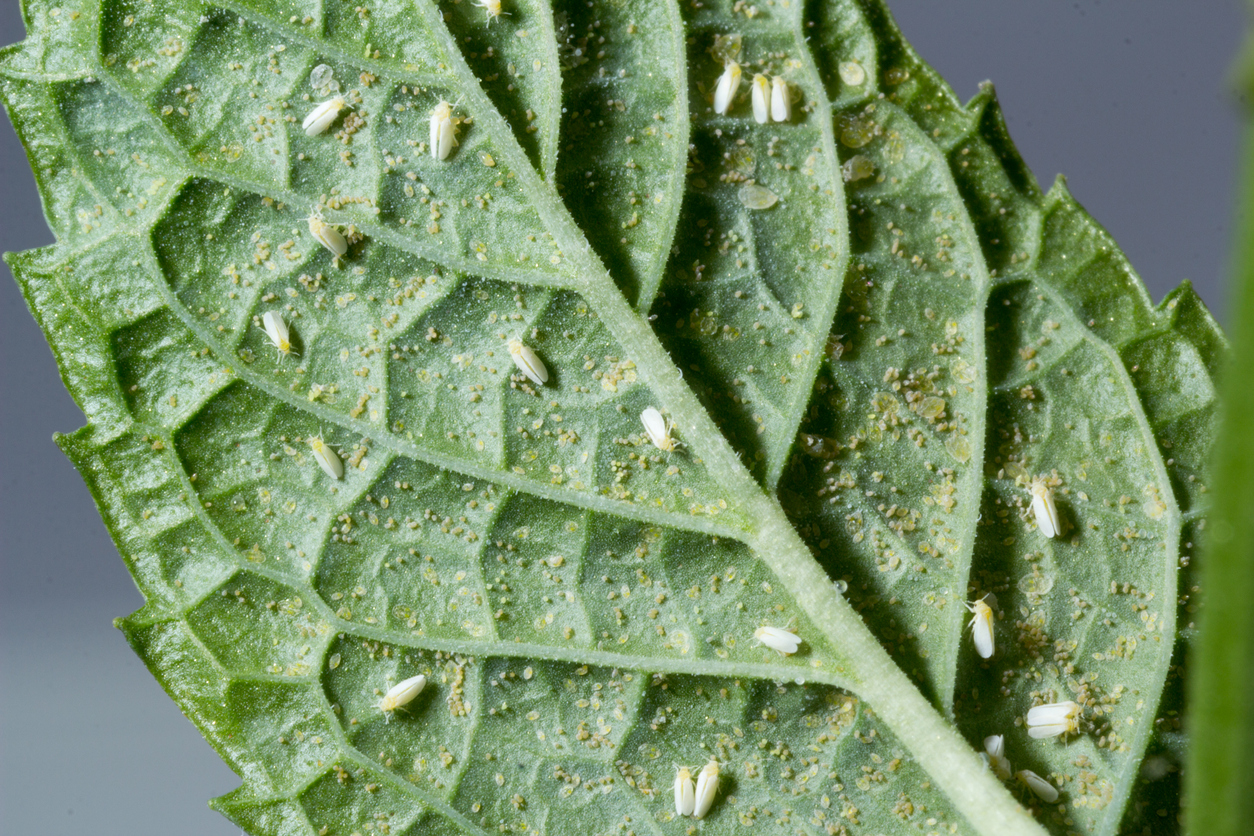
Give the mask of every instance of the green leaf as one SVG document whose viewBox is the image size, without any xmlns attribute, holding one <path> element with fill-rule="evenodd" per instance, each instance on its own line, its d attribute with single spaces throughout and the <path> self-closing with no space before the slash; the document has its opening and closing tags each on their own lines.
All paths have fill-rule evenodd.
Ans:
<svg viewBox="0 0 1254 836">
<path fill-rule="evenodd" d="M 721 764 L 719 794 L 703 826 L 729 830 L 761 823 L 840 832 L 1114 833 L 1175 822 L 1181 658 L 1189 645 L 1190 555 L 1203 522 L 1215 398 L 1211 378 L 1226 341 L 1187 285 L 1155 308 L 1117 248 L 1060 184 L 1044 194 L 1011 146 L 990 87 L 965 107 L 905 43 L 878 1 L 696 8 L 655 0 L 561 8 L 520 0 L 492 21 L 473 3 L 350 3 L 27 1 L 28 40 L 0 55 L 0 92 L 29 154 L 58 244 L 8 258 L 89 425 L 59 442 L 83 474 L 147 604 L 118 625 L 166 689 L 243 781 L 214 805 L 250 833 L 568 831 L 581 814 L 656 833 L 688 830 L 670 803 L 674 765 Z M 785 78 L 793 101 L 788 123 L 753 122 L 746 83 L 728 116 L 712 113 L 712 87 L 732 54 L 747 70 Z M 1005 734 L 1008 757 L 1060 787 L 1055 805 L 1003 788 L 975 755 L 987 735 Z M 1072 699 L 1086 706 L 1078 736 L 1033 741 L 1022 719 L 1033 704 Z M 300 123 L 324 98 L 308 81 L 318 64 L 332 68 L 347 104 L 326 133 L 308 137 Z M 981 661 L 965 635 L 968 600 L 995 594 L 997 654 Z M 1031 478 L 1048 480 L 1060 510 L 1062 537 L 1045 539 L 1029 511 Z M 458 146 L 442 161 L 427 148 L 433 107 L 452 102 Z M 389 686 L 421 672 L 430 684 L 391 718 L 378 708 Z M 752 639 L 766 625 L 796 629 L 802 652 L 782 658 Z M 639 420 L 647 406 L 674 420 L 675 451 L 654 447 Z M 517 372 L 508 345 L 519 339 L 547 365 L 545 386 Z M 348 235 L 349 250 L 337 259 L 312 236 L 311 212 Z M 291 330 L 290 352 L 269 346 L 261 316 L 276 311 Z M 342 481 L 319 467 L 310 439 L 339 451 Z"/>
</svg>

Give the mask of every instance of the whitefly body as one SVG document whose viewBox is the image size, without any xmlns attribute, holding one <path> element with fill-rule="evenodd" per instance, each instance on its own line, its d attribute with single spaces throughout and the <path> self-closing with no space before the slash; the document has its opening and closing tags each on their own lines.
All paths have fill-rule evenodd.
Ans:
<svg viewBox="0 0 1254 836">
<path fill-rule="evenodd" d="M 346 103 L 343 97 L 337 96 L 319 104 L 314 110 L 309 113 L 303 121 L 302 126 L 308 136 L 314 136 L 325 132 L 335 120 L 341 110 L 345 107 Z"/>
<path fill-rule="evenodd" d="M 337 257 L 345 255 L 348 248 L 348 242 L 336 227 L 324 221 L 320 214 L 313 212 L 308 219 L 308 225 L 311 235 L 326 249 Z"/>
<path fill-rule="evenodd" d="M 486 25 L 489 25 L 503 14 L 502 5 L 502 0 L 480 0 L 472 4 L 476 6 L 484 9 L 487 20 Z"/>
<path fill-rule="evenodd" d="M 1078 732 L 1080 718 L 1082 714 L 1082 707 L 1073 700 L 1033 707 L 1028 711 L 1026 719 L 1029 734 L 1032 738 L 1039 739 Z"/>
<path fill-rule="evenodd" d="M 666 420 L 656 408 L 648 407 L 641 413 L 641 421 L 650 440 L 657 448 L 666 452 L 674 452 L 680 444 L 670 436 L 674 424 Z"/>
<path fill-rule="evenodd" d="M 984 743 L 985 753 L 991 768 L 1000 780 L 1008 780 L 1012 774 L 1012 767 L 1005 755 L 1004 739 L 1003 735 L 993 735 L 985 738 Z"/>
<path fill-rule="evenodd" d="M 1030 487 L 1031 499 L 1031 511 L 1041 533 L 1048 538 L 1057 537 L 1061 530 L 1060 521 L 1052 490 L 1042 480 L 1034 480 Z"/>
<path fill-rule="evenodd" d="M 1054 785 L 1031 770 L 1024 769 L 1015 773 L 1015 777 L 1043 801 L 1051 804 L 1059 799 L 1059 792 Z"/>
<path fill-rule="evenodd" d="M 716 84 L 713 101 L 714 112 L 721 115 L 728 113 L 741 81 L 742 73 L 740 65 L 735 61 L 730 60 L 725 63 L 723 72 Z"/>
<path fill-rule="evenodd" d="M 777 76 L 772 79 L 771 106 L 771 118 L 776 122 L 788 122 L 791 118 L 791 103 L 789 86 L 785 79 Z"/>
<path fill-rule="evenodd" d="M 766 124 L 770 119 L 771 84 L 766 75 L 759 73 L 754 75 L 751 84 L 751 100 L 754 119 L 758 124 Z"/>
<path fill-rule="evenodd" d="M 678 767 L 674 782 L 674 798 L 676 814 L 680 816 L 691 816 L 694 810 L 695 802 L 695 794 L 694 783 L 688 767 Z"/>
<path fill-rule="evenodd" d="M 546 366 L 533 350 L 520 341 L 515 339 L 509 341 L 508 347 L 512 360 L 518 369 L 537 386 L 542 386 L 547 382 L 549 375 Z"/>
<path fill-rule="evenodd" d="M 379 708 L 386 715 L 390 716 L 392 712 L 402 708 L 414 700 L 424 688 L 426 683 L 426 677 L 420 674 L 408 678 L 392 686 L 384 695 L 380 701 Z"/>
<path fill-rule="evenodd" d="M 755 630 L 754 637 L 764 645 L 784 656 L 795 654 L 799 648 L 802 640 L 796 633 L 786 629 L 770 626 L 762 626 Z"/>
<path fill-rule="evenodd" d="M 986 601 L 986 596 L 965 606 L 973 615 L 971 626 L 975 648 L 978 654 L 985 659 L 991 658 L 995 651 L 994 628 L 994 614 L 992 609 Z"/>
<path fill-rule="evenodd" d="M 430 148 L 432 157 L 438 160 L 446 160 L 451 154 L 453 147 L 458 145 L 456 138 L 456 128 L 458 121 L 453 114 L 453 105 L 442 99 L 432 111 L 430 122 Z"/>
<path fill-rule="evenodd" d="M 343 462 L 337 452 L 327 445 L 320 435 L 309 439 L 309 443 L 313 456 L 323 471 L 332 478 L 337 480 L 342 479 L 344 472 Z"/>
<path fill-rule="evenodd" d="M 272 310 L 264 313 L 262 317 L 263 328 L 271 345 L 278 351 L 280 359 L 293 353 L 288 326 L 279 312 Z"/>
<path fill-rule="evenodd" d="M 701 819 L 709 812 L 717 793 L 719 777 L 719 764 L 712 758 L 702 769 L 697 778 L 692 815 L 694 818 Z"/>
</svg>

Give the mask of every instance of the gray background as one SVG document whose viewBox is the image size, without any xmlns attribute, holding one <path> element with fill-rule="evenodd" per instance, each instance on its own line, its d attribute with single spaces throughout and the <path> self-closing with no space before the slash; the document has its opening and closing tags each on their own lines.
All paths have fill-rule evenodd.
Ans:
<svg viewBox="0 0 1254 836">
<path fill-rule="evenodd" d="M 6 833 L 234 835 L 239 830 L 205 806 L 207 798 L 232 790 L 238 782 L 139 663 L 110 621 L 142 605 L 78 475 L 49 439 L 52 431 L 71 432 L 84 421 L 59 382 L 53 359 L 5 267 L 0 269 L 0 428 L 4 449 L 0 477 L 0 814 Z M 995 80 L 1011 131 L 1029 165 L 1045 184 L 1064 171 L 1075 194 L 1122 245 L 1156 299 L 1187 277 L 1221 319 L 1238 143 L 1237 105 L 1228 91 L 1228 71 L 1246 25 L 1241 0 L 960 0 L 889 0 L 907 37 L 966 99 L 983 79 Z M 0 251 L 20 250 L 51 243 L 27 163 L 7 120 L 0 120 Z M 0 45 L 16 42 L 24 32 L 15 0 L 0 0 Z"/>
</svg>

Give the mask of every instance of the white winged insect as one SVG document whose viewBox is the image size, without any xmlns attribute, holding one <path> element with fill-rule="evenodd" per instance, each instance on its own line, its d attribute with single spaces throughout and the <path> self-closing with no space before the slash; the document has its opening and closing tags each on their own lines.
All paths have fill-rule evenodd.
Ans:
<svg viewBox="0 0 1254 836">
<path fill-rule="evenodd" d="M 426 677 L 421 674 L 408 678 L 394 685 L 384 694 L 378 706 L 385 716 L 385 720 L 390 720 L 392 713 L 413 701 L 424 688 L 426 683 Z"/>
<path fill-rule="evenodd" d="M 754 633 L 754 637 L 765 646 L 777 652 L 782 656 L 788 656 L 796 653 L 802 642 L 799 636 L 790 630 L 771 626 L 760 626 Z"/>
<path fill-rule="evenodd" d="M 655 407 L 647 407 L 641 414 L 641 421 L 650 440 L 657 448 L 666 452 L 675 452 L 682 444 L 671 437 L 671 432 L 674 426 L 673 422 L 666 420 Z"/>
<path fill-rule="evenodd" d="M 753 113 L 755 121 L 760 124 L 766 124 L 770 119 L 771 85 L 766 75 L 759 73 L 754 75 L 751 84 L 751 100 Z"/>
<path fill-rule="evenodd" d="M 453 147 L 458 145 L 456 138 L 457 126 L 462 121 L 452 113 L 454 105 L 443 99 L 432 110 L 430 121 L 430 148 L 433 159 L 446 160 L 451 154 Z"/>
<path fill-rule="evenodd" d="M 1000 735 L 993 735 L 985 738 L 984 743 L 985 753 L 992 769 L 1000 780 L 1008 780 L 1012 774 L 1012 767 L 1005 755 L 1004 737 Z"/>
<path fill-rule="evenodd" d="M 701 819 L 705 817 L 712 805 L 717 792 L 719 777 L 719 763 L 712 758 L 709 762 L 703 767 L 698 776 L 696 785 L 692 815 L 694 818 Z"/>
<path fill-rule="evenodd" d="M 487 21 L 486 25 L 490 26 L 491 22 L 499 18 L 503 14 L 507 14 L 502 11 L 502 4 L 501 0 L 479 0 L 478 2 L 474 2 L 473 5 L 484 9 L 486 15 Z"/>
<path fill-rule="evenodd" d="M 724 66 L 724 70 L 716 85 L 713 101 L 713 107 L 716 114 L 725 115 L 730 108 L 741 81 L 742 72 L 739 63 L 733 60 L 727 60 Z"/>
<path fill-rule="evenodd" d="M 347 252 L 348 244 L 346 239 L 335 226 L 326 222 L 322 217 L 320 212 L 315 208 L 308 218 L 308 227 L 311 234 L 321 245 L 337 257 L 343 256 Z"/>
<path fill-rule="evenodd" d="M 1031 504 L 1032 513 L 1042 534 L 1048 538 L 1057 537 L 1061 530 L 1060 521 L 1052 490 L 1046 483 L 1044 479 L 1037 478 L 1032 481 L 1029 489 L 1032 497 Z"/>
<path fill-rule="evenodd" d="M 549 378 L 547 368 L 544 363 L 533 350 L 517 339 L 511 339 L 508 344 L 508 349 L 515 365 L 528 378 L 538 386 L 543 386 Z"/>
<path fill-rule="evenodd" d="M 344 472 L 344 466 L 339 454 L 328 445 L 320 435 L 312 437 L 308 440 L 313 456 L 323 471 L 332 478 L 338 480 L 343 478 Z"/>
<path fill-rule="evenodd" d="M 1046 803 L 1052 803 L 1058 800 L 1059 792 L 1054 785 L 1031 770 L 1023 769 L 1014 774 L 1016 779 L 1026 786 L 1038 797 Z"/>
<path fill-rule="evenodd" d="M 771 108 L 771 117 L 776 122 L 788 122 L 791 117 L 791 109 L 790 90 L 787 81 L 781 77 L 777 76 L 772 79 Z"/>
<path fill-rule="evenodd" d="M 674 782 L 674 798 L 676 814 L 680 816 L 692 816 L 695 804 L 694 784 L 690 771 L 687 767 L 678 767 Z"/>
<path fill-rule="evenodd" d="M 1035 739 L 1039 739 L 1078 732 L 1080 719 L 1083 711 L 1082 707 L 1072 700 L 1032 707 L 1028 712 L 1026 719 L 1029 735 Z"/>
<path fill-rule="evenodd" d="M 264 313 L 262 317 L 262 325 L 269 342 L 278 352 L 280 360 L 294 353 L 290 337 L 289 327 L 278 311 L 272 310 Z"/>
<path fill-rule="evenodd" d="M 307 136 L 314 136 L 325 132 L 335 120 L 340 112 L 346 105 L 345 99 L 339 95 L 321 103 L 310 112 L 303 121 L 302 126 Z"/>
<path fill-rule="evenodd" d="M 987 659 L 993 655 L 995 650 L 994 631 L 994 612 L 986 600 L 990 596 L 986 595 L 982 598 L 964 606 L 973 614 L 971 625 L 974 643 L 977 652 L 982 658 Z"/>
</svg>

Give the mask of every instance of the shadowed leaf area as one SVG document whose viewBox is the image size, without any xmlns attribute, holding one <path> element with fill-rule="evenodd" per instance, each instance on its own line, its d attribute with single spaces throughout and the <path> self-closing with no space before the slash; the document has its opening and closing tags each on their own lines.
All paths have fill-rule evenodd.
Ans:
<svg viewBox="0 0 1254 836">
<path fill-rule="evenodd" d="M 1187 284 L 1155 307 L 1118 248 L 1059 183 L 1044 193 L 1011 145 L 990 87 L 965 104 L 911 50 L 877 0 L 796 3 L 542 2 L 24 0 L 27 40 L 0 53 L 0 94 L 26 147 L 57 244 L 7 257 L 89 424 L 58 442 L 82 473 L 147 604 L 118 624 L 156 677 L 243 781 L 213 805 L 250 834 L 728 834 L 755 827 L 776 834 L 1168 834 L 1177 829 L 1184 653 L 1192 637 L 1193 556 L 1203 537 L 1216 369 L 1227 342 Z M 1082 708 L 1072 734 L 1037 740 L 1024 719 L 1030 707 L 1068 700 Z M 704 819 L 676 811 L 675 774 L 717 765 Z M 1047 801 L 978 758 L 989 735 L 1004 735 L 1005 757 L 1058 791 Z M 976 655 L 967 604 L 981 598 L 991 607 L 994 652 Z M 716 86 L 734 61 L 742 79 L 724 112 L 715 112 Z M 401 706 L 390 688 L 421 673 L 427 686 Z M 1051 538 L 1038 522 L 1052 501 L 1060 531 Z"/>
</svg>

